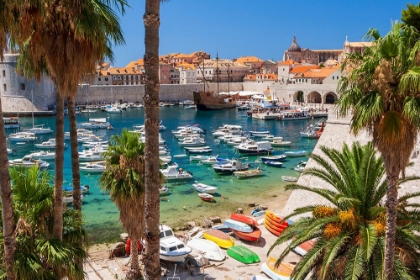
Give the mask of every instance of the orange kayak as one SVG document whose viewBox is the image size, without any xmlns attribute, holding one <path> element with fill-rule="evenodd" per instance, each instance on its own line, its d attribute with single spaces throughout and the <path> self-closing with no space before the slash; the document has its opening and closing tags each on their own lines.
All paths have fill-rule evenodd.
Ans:
<svg viewBox="0 0 420 280">
<path fill-rule="evenodd" d="M 257 227 L 255 227 L 253 231 L 254 232 L 249 233 L 238 231 L 232 229 L 232 231 L 238 238 L 246 241 L 257 242 L 261 236 L 261 230 Z"/>
<path fill-rule="evenodd" d="M 280 229 L 272 227 L 267 221 L 264 221 L 264 225 L 268 231 L 269 231 L 273 234 L 277 236 L 279 236 L 284 229 Z"/>
<path fill-rule="evenodd" d="M 230 219 L 245 223 L 246 224 L 253 226 L 258 226 L 258 222 L 254 217 L 248 216 L 241 214 L 236 213 L 232 213 L 230 217 Z"/>
<path fill-rule="evenodd" d="M 281 231 L 288 227 L 288 224 L 283 222 L 277 223 L 278 222 L 273 222 L 273 221 L 269 219 L 265 219 L 265 223 L 266 222 L 273 228 L 277 230 Z"/>
<path fill-rule="evenodd" d="M 277 215 L 272 212 L 268 211 L 266 211 L 266 217 L 265 215 L 266 220 L 267 218 L 274 222 L 279 223 L 287 223 L 287 221 L 283 221 L 283 218 Z"/>
</svg>

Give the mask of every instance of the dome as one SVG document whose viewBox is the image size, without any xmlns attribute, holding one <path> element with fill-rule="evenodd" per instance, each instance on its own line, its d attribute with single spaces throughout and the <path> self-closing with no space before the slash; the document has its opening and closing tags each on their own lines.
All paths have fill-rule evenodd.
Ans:
<svg viewBox="0 0 420 280">
<path fill-rule="evenodd" d="M 301 51 L 301 47 L 297 44 L 296 39 L 296 37 L 294 36 L 292 44 L 288 49 L 288 52 L 299 52 Z"/>
</svg>

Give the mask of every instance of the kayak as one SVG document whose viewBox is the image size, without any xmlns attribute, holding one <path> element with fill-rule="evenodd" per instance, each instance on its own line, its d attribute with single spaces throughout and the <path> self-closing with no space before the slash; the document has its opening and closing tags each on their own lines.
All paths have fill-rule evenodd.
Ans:
<svg viewBox="0 0 420 280">
<path fill-rule="evenodd" d="M 209 229 L 211 230 L 208 230 L 203 233 L 203 237 L 208 240 L 215 242 L 219 247 L 227 249 L 228 248 L 234 246 L 234 242 L 232 238 L 227 234 L 219 230 L 213 229 Z"/>
<path fill-rule="evenodd" d="M 257 227 L 255 227 L 253 231 L 254 232 L 249 233 L 237 231 L 232 229 L 232 232 L 240 239 L 247 241 L 254 242 L 258 242 L 258 241 L 261 236 L 261 230 Z"/>
<path fill-rule="evenodd" d="M 258 223 L 255 217 L 248 216 L 241 214 L 236 213 L 232 213 L 230 217 L 230 219 L 235 220 L 241 222 L 242 222 L 251 226 L 258 226 Z"/>
<path fill-rule="evenodd" d="M 241 222 L 234 220 L 230 219 L 226 219 L 224 222 L 224 224 L 233 230 L 237 230 L 238 231 L 251 233 L 253 230 L 251 226 L 242 222 Z"/>
<path fill-rule="evenodd" d="M 265 214 L 266 214 L 266 218 L 268 218 L 272 220 L 273 221 L 277 222 L 281 222 L 283 219 L 283 218 L 277 215 L 272 212 L 267 210 Z"/>
<path fill-rule="evenodd" d="M 245 264 L 249 264 L 253 263 L 260 262 L 260 260 L 257 254 L 249 249 L 242 245 L 238 245 L 228 248 L 227 253 L 229 256 Z"/>
<path fill-rule="evenodd" d="M 273 221 L 269 219 L 265 218 L 265 222 L 267 223 L 273 228 L 279 231 L 283 231 L 284 229 L 288 227 L 288 223 L 281 222 L 279 223 Z"/>
<path fill-rule="evenodd" d="M 273 234 L 277 236 L 279 236 L 283 230 L 284 229 L 280 229 L 272 227 L 270 223 L 265 220 L 264 223 L 264 225 L 268 231 L 269 231 Z"/>
<path fill-rule="evenodd" d="M 262 264 L 261 269 L 262 273 L 263 272 L 272 279 L 275 280 L 291 280 L 290 276 L 295 266 L 294 264 L 288 263 L 284 263 L 282 262 L 277 268 L 275 267 L 276 259 L 272 257 L 270 257 L 266 262 Z"/>
</svg>

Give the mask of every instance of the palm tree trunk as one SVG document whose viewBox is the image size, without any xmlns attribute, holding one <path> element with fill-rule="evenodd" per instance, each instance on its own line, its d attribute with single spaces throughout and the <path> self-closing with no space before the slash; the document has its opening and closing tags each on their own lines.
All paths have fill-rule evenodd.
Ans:
<svg viewBox="0 0 420 280">
<path fill-rule="evenodd" d="M 398 177 L 399 171 L 397 175 L 391 174 L 387 176 L 388 184 L 387 192 L 386 209 L 386 217 L 385 250 L 385 255 L 384 274 L 386 275 L 386 279 L 390 280 L 394 280 L 394 258 L 395 250 L 396 228 L 397 219 L 398 197 L 398 189 L 397 191 L 399 176 Z"/>
<path fill-rule="evenodd" d="M 160 0 L 146 0 L 145 7 L 144 23 L 145 27 L 145 51 L 144 60 L 146 77 L 144 101 L 145 109 L 145 130 L 146 134 L 145 149 L 145 184 L 146 188 L 145 195 L 145 233 L 146 247 L 144 260 L 145 266 L 145 279 L 149 280 L 154 279 L 161 279 L 160 264 L 160 239 L 159 224 L 160 210 L 159 191 L 160 185 L 158 148 L 159 124 L 159 56 L 158 52 L 159 46 L 159 28 L 160 22 L 159 18 Z"/>
<path fill-rule="evenodd" d="M 72 168 L 72 173 L 73 195 L 73 209 L 81 212 L 82 210 L 81 194 L 80 187 L 80 180 L 79 159 L 77 135 L 77 130 L 75 108 L 75 96 L 71 96 L 67 98 L 68 102 L 69 117 L 70 135 L 71 156 Z M 81 220 L 81 214 L 80 216 L 80 222 Z"/>
<path fill-rule="evenodd" d="M 63 211 L 63 191 L 62 187 L 63 181 L 64 154 L 64 102 L 61 91 L 60 93 L 56 93 L 56 151 L 55 168 L 54 191 L 54 215 L 53 236 L 62 241 L 63 225 L 63 219 L 62 215 Z"/>
<path fill-rule="evenodd" d="M 15 227 L 12 193 L 10 183 L 9 166 L 7 153 L 6 138 L 3 119 L 2 106 L 0 97 L 0 164 L 0 178 L 1 196 L 3 229 L 4 247 L 4 254 L 6 269 L 6 275 L 8 280 L 14 280 L 15 276 L 13 268 L 16 250 Z"/>
<path fill-rule="evenodd" d="M 139 259 L 138 243 L 139 238 L 132 236 L 129 238 L 131 239 L 130 250 L 131 254 L 130 259 L 131 257 L 131 262 L 130 271 L 127 273 L 126 278 L 130 280 L 132 279 L 133 280 L 140 279 L 141 274 L 140 273 L 140 272 L 138 257 Z"/>
</svg>

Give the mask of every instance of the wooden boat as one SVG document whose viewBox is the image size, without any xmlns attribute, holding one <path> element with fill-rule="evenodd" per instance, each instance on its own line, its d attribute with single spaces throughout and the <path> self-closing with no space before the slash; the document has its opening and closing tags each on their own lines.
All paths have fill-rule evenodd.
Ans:
<svg viewBox="0 0 420 280">
<path fill-rule="evenodd" d="M 208 202 L 214 201 L 213 200 L 213 196 L 209 194 L 205 193 L 198 193 L 198 197 L 199 196 L 201 200 Z"/>
<path fill-rule="evenodd" d="M 226 255 L 216 243 L 212 241 L 204 239 L 198 238 L 193 238 L 187 242 L 187 246 L 196 251 L 201 252 L 204 256 L 210 260 L 217 261 L 223 261 L 226 257 Z"/>
<path fill-rule="evenodd" d="M 222 231 L 215 229 L 209 229 L 203 233 L 203 237 L 208 240 L 215 242 L 219 247 L 226 249 L 231 247 L 235 245 L 234 240 L 227 234 Z"/>
<path fill-rule="evenodd" d="M 289 182 L 297 182 L 298 178 L 297 177 L 289 176 L 281 176 L 282 180 Z"/>
<path fill-rule="evenodd" d="M 257 169 L 253 169 L 241 171 L 234 171 L 233 174 L 235 176 L 239 179 L 242 178 L 248 178 L 260 176 L 262 175 L 262 169 L 260 168 L 255 168 Z"/>
<path fill-rule="evenodd" d="M 276 167 L 282 167 L 283 163 L 282 162 L 274 161 L 263 161 L 264 164 L 269 166 Z"/>
<path fill-rule="evenodd" d="M 260 158 L 262 162 L 269 161 L 277 161 L 275 162 L 283 161 L 287 159 L 287 155 L 283 154 L 275 156 L 261 156 Z"/>
<path fill-rule="evenodd" d="M 227 253 L 229 256 L 245 264 L 248 264 L 260 262 L 260 259 L 257 254 L 246 247 L 242 245 L 237 245 L 229 248 L 228 247 Z"/>
<path fill-rule="evenodd" d="M 230 216 L 230 219 L 234 220 L 247 224 L 251 226 L 258 226 L 258 224 L 257 220 L 253 217 L 241 214 L 236 213 L 232 213 Z"/>
<path fill-rule="evenodd" d="M 216 110 L 225 109 L 236 108 L 236 99 L 238 96 L 237 94 L 233 95 L 225 95 L 217 93 L 204 90 L 205 91 L 194 91 L 193 94 L 194 102 L 198 110 Z"/>
<path fill-rule="evenodd" d="M 232 219 L 226 219 L 224 222 L 225 225 L 234 230 L 251 233 L 253 230 L 253 228 L 249 225 L 242 222 L 237 221 Z"/>
<path fill-rule="evenodd" d="M 261 236 L 261 231 L 258 227 L 254 227 L 254 228 L 253 232 L 249 233 L 237 231 L 232 229 L 232 232 L 240 239 L 247 241 L 254 242 L 258 242 L 258 241 Z"/>
<path fill-rule="evenodd" d="M 194 184 L 191 185 L 195 188 L 194 189 L 201 193 L 214 194 L 217 190 L 217 188 L 212 186 L 200 183 L 199 184 L 196 180 Z"/>
<path fill-rule="evenodd" d="M 289 151 L 285 152 L 286 155 L 290 157 L 295 157 L 306 156 L 306 153 L 308 153 L 304 150 L 300 150 L 296 151 Z"/>
<path fill-rule="evenodd" d="M 307 240 L 309 241 L 304 242 L 301 244 L 292 249 L 295 252 L 299 255 L 302 256 L 306 255 L 308 252 L 308 251 L 312 249 L 316 242 L 315 240 Z M 289 246 L 292 241 L 291 239 L 288 243 Z"/>
<path fill-rule="evenodd" d="M 262 273 L 263 272 L 272 279 L 275 280 L 291 280 L 290 276 L 295 266 L 294 264 L 290 263 L 286 263 L 282 262 L 277 268 L 275 267 L 276 259 L 272 257 L 270 257 L 266 262 L 262 264 L 261 269 Z"/>
</svg>

